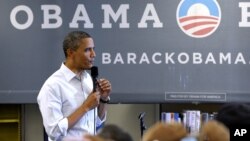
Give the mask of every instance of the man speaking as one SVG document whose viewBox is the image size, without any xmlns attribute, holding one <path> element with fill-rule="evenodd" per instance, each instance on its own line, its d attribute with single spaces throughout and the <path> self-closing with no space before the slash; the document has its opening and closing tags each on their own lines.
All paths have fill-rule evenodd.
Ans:
<svg viewBox="0 0 250 141">
<path fill-rule="evenodd" d="M 86 134 L 95 134 L 96 127 L 100 126 L 105 121 L 106 117 L 107 108 L 106 106 L 109 101 L 109 97 L 111 90 L 111 83 L 105 79 L 98 79 L 94 84 L 92 78 L 87 71 L 93 67 L 94 60 L 96 56 L 94 49 L 94 42 L 92 37 L 88 33 L 81 31 L 73 31 L 66 36 L 63 43 L 63 50 L 66 58 L 59 69 L 48 78 L 43 85 L 38 95 L 37 100 L 43 120 L 43 124 L 47 133 L 49 141 L 60 141 L 65 137 L 69 138 L 73 137 L 80 138 Z M 97 88 L 94 91 L 93 88 Z"/>
</svg>

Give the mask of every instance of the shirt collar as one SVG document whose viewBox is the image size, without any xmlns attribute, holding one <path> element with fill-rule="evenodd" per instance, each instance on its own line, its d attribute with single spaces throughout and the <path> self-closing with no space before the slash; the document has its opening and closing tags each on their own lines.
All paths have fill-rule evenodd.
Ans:
<svg viewBox="0 0 250 141">
<path fill-rule="evenodd" d="M 66 66 L 65 67 L 64 63 L 62 63 L 60 70 L 62 70 L 62 72 L 64 75 L 67 81 L 73 80 L 72 79 L 77 77 L 77 75 L 73 72 Z"/>
</svg>

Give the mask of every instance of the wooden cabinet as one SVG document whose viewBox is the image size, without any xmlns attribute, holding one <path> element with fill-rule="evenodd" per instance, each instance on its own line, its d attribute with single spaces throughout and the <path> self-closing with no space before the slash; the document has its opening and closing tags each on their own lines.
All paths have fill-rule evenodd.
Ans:
<svg viewBox="0 0 250 141">
<path fill-rule="evenodd" d="M 22 124 L 21 117 L 21 105 L 17 104 L 0 104 L 0 141 L 21 141 L 21 122 Z"/>
</svg>

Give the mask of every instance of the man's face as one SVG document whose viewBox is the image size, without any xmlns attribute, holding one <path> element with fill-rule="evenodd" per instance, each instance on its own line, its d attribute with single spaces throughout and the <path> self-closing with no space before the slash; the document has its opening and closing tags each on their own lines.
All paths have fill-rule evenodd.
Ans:
<svg viewBox="0 0 250 141">
<path fill-rule="evenodd" d="M 74 67 L 79 70 L 88 69 L 90 69 L 93 65 L 95 56 L 96 56 L 94 49 L 94 42 L 92 38 L 85 38 L 83 39 L 82 39 L 79 47 L 72 55 L 73 59 L 72 57 L 74 63 Z"/>
</svg>

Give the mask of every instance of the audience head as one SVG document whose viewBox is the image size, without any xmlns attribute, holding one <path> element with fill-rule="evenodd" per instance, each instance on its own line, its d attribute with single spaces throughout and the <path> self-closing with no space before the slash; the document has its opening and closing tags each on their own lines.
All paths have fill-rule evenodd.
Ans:
<svg viewBox="0 0 250 141">
<path fill-rule="evenodd" d="M 238 103 L 228 103 L 224 105 L 219 109 L 218 114 L 216 119 L 221 122 L 225 124 L 229 129 L 233 129 L 235 127 L 246 126 L 250 127 L 250 104 Z"/>
<path fill-rule="evenodd" d="M 105 140 L 98 136 L 90 135 L 85 135 L 83 141 L 105 141 Z"/>
<path fill-rule="evenodd" d="M 105 140 L 100 137 L 93 135 L 87 134 L 81 137 L 67 137 L 63 138 L 63 140 L 61 141 L 107 141 Z"/>
<path fill-rule="evenodd" d="M 180 141 L 180 140 L 188 135 L 188 133 L 187 131 L 181 123 L 177 123 L 173 122 L 174 123 L 169 123 L 157 122 L 147 130 L 143 136 L 142 141 Z"/>
<path fill-rule="evenodd" d="M 203 124 L 203 125 L 200 131 L 199 137 L 199 141 L 230 141 L 230 134 L 229 130 L 225 125 L 218 121 L 214 120 L 210 120 Z"/>
<path fill-rule="evenodd" d="M 128 132 L 124 131 L 123 129 L 116 125 L 111 124 L 107 124 L 109 125 L 105 125 L 98 133 L 98 136 L 104 139 L 106 140 L 104 141 L 133 141 L 133 140 L 131 136 Z"/>
</svg>

